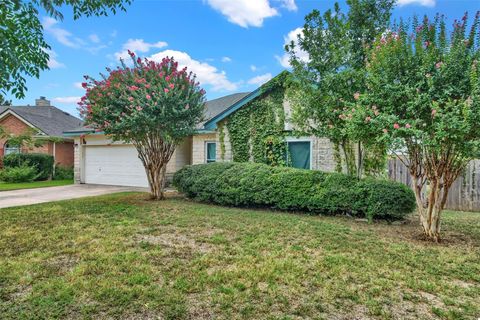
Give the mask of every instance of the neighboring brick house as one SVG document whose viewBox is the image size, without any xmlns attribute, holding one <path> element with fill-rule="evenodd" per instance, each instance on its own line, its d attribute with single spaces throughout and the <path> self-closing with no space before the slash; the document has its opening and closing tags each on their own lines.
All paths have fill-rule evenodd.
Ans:
<svg viewBox="0 0 480 320">
<path fill-rule="evenodd" d="M 238 147 L 238 139 L 235 147 L 232 143 L 232 138 L 228 123 L 238 121 L 237 113 L 251 114 L 251 120 L 255 121 L 255 112 L 257 107 L 261 108 L 263 102 L 274 94 L 274 109 L 278 111 L 278 115 L 270 115 L 265 122 L 275 122 L 274 129 L 278 136 L 279 143 L 285 146 L 285 156 L 290 158 L 289 164 L 295 167 L 318 170 L 331 171 L 335 170 L 334 148 L 330 140 L 311 136 L 297 137 L 289 121 L 290 113 L 290 104 L 283 89 L 281 96 L 275 93 L 273 88 L 276 80 L 275 79 L 252 92 L 237 93 L 206 102 L 205 122 L 199 125 L 196 134 L 185 139 L 183 143 L 176 149 L 167 167 L 167 173 L 169 180 L 174 172 L 189 164 L 196 164 L 220 161 L 256 161 L 255 156 L 262 153 L 258 151 L 259 141 L 268 136 L 266 132 L 260 136 L 258 130 L 247 130 L 243 140 L 243 146 Z M 133 145 L 114 141 L 102 133 L 86 127 L 81 127 L 65 132 L 65 136 L 75 138 L 75 183 L 85 183 L 119 185 L 147 187 L 148 183 L 144 168 Z M 256 145 L 252 146 L 249 135 L 257 135 Z"/>
<path fill-rule="evenodd" d="M 26 147 L 20 147 L 10 144 L 7 138 L 0 139 L 0 159 L 7 154 L 20 152 L 25 153 L 43 153 L 53 155 L 55 164 L 66 167 L 71 167 L 74 163 L 74 152 L 73 139 L 63 136 L 64 131 L 77 127 L 82 124 L 81 120 L 55 107 L 50 105 L 50 101 L 45 99 L 45 97 L 41 97 L 35 101 L 35 106 L 0 106 L 0 125 L 6 133 L 13 135 L 20 135 L 32 129 L 38 133 L 33 137 L 44 140 L 43 146 L 30 148 Z"/>
</svg>

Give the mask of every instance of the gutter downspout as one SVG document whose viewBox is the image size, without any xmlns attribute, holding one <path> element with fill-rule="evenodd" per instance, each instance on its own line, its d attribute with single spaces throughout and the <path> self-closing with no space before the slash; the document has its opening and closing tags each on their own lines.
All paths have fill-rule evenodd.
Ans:
<svg viewBox="0 0 480 320">
<path fill-rule="evenodd" d="M 55 172 L 56 156 L 56 143 L 54 140 L 53 145 L 53 160 L 54 158 L 53 168 L 52 173 L 53 171 L 52 181 L 54 176 L 55 176 Z"/>
</svg>

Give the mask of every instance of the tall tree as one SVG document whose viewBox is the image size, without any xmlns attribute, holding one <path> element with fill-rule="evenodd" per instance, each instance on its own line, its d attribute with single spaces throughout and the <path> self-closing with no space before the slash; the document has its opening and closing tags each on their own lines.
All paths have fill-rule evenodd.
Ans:
<svg viewBox="0 0 480 320">
<path fill-rule="evenodd" d="M 434 21 L 429 21 L 426 16 L 421 24 L 415 20 L 410 29 L 402 24 L 392 32 L 384 33 L 375 43 L 369 55 L 367 83 L 368 91 L 359 100 L 349 122 L 353 130 L 360 138 L 389 144 L 390 148 L 409 169 L 417 202 L 417 209 L 422 227 L 426 237 L 435 241 L 440 241 L 441 223 L 441 214 L 446 202 L 450 187 L 471 159 L 478 155 L 480 140 L 480 132 L 477 127 L 480 122 L 480 47 L 478 42 L 480 33 L 480 13 L 477 13 L 470 29 L 467 28 L 467 15 L 455 22 L 449 37 L 443 16 L 437 16 Z"/>
<path fill-rule="evenodd" d="M 365 152 L 359 142 L 355 151 L 352 144 L 352 139 L 341 116 L 349 104 L 355 101 L 359 93 L 365 92 L 365 59 L 368 47 L 375 39 L 377 35 L 387 29 L 395 0 L 348 0 L 349 10 L 347 14 L 342 12 L 338 3 L 322 15 L 319 11 L 315 10 L 306 16 L 302 34 L 298 35 L 298 46 L 293 42 L 287 45 L 286 49 L 289 54 L 294 76 L 298 81 L 300 94 L 293 93 L 291 97 L 293 108 L 292 118 L 298 129 L 307 133 L 322 137 L 327 137 L 336 145 L 337 171 L 342 169 L 340 151 L 342 151 L 348 173 L 360 176 L 364 166 Z M 299 58 L 298 50 L 308 53 L 309 60 L 305 61 Z"/>
<path fill-rule="evenodd" d="M 64 19 L 59 9 L 62 5 L 72 6 L 75 20 L 83 16 L 106 16 L 110 12 L 114 13 L 118 10 L 125 10 L 125 4 L 130 4 L 133 0 L 34 0 L 30 1 L 14 0 L 0 0 L 0 95 L 12 94 L 18 98 L 24 98 L 26 89 L 26 77 L 39 77 L 41 71 L 48 69 L 49 53 L 50 47 L 44 39 L 43 28 L 39 18 L 39 9 L 45 10 L 48 14 L 56 19 Z"/>
<path fill-rule="evenodd" d="M 172 58 L 166 57 L 159 63 L 147 60 L 136 59 L 134 54 L 130 53 L 134 64 L 132 68 L 128 67 L 122 62 L 122 66 L 114 70 L 109 70 L 109 75 L 104 77 L 99 82 L 87 76 L 88 82 L 82 85 L 88 90 L 80 103 L 80 112 L 86 123 L 110 136 L 115 140 L 130 143 L 134 145 L 145 168 L 151 191 L 151 198 L 158 200 L 163 199 L 167 164 L 170 160 L 177 146 L 188 136 L 192 135 L 203 117 L 205 105 L 205 91 L 200 88 L 195 75 L 187 72 L 187 68 L 178 69 L 178 63 Z"/>
</svg>

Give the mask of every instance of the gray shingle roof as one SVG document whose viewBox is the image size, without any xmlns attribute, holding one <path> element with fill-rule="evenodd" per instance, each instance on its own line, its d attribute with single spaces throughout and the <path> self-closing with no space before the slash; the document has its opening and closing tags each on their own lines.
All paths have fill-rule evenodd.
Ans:
<svg viewBox="0 0 480 320">
<path fill-rule="evenodd" d="M 204 121 L 197 126 L 197 129 L 203 129 L 204 123 L 211 119 L 225 110 L 249 94 L 251 92 L 244 92 L 240 93 L 237 93 L 211 100 L 206 102 L 206 107 Z M 64 132 L 73 134 L 83 132 L 94 131 L 94 129 L 88 127 L 82 126 L 76 126 L 64 131 Z"/>
<path fill-rule="evenodd" d="M 200 129 L 203 128 L 204 123 L 206 122 L 227 109 L 234 104 L 249 94 L 251 92 L 243 92 L 241 93 L 237 93 L 229 95 L 208 101 L 207 100 L 206 106 L 205 117 L 204 122 L 200 123 L 198 128 Z"/>
<path fill-rule="evenodd" d="M 15 113 L 49 136 L 56 137 L 62 137 L 64 131 L 70 130 L 78 127 L 82 125 L 82 121 L 79 119 L 53 106 L 0 106 L 0 115 L 10 109 Z"/>
</svg>

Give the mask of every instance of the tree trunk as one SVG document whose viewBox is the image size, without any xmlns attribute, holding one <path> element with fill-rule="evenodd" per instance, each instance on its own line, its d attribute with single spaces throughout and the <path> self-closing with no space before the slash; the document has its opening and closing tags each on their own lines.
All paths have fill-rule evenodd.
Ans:
<svg viewBox="0 0 480 320">
<path fill-rule="evenodd" d="M 166 173 L 167 165 L 171 158 L 175 150 L 176 144 L 171 142 L 167 142 L 158 137 L 159 136 L 151 135 L 147 141 L 137 141 L 136 144 L 137 153 L 145 168 L 150 188 L 150 198 L 153 200 L 161 200 L 165 199 L 164 190 L 166 182 Z"/>
</svg>

